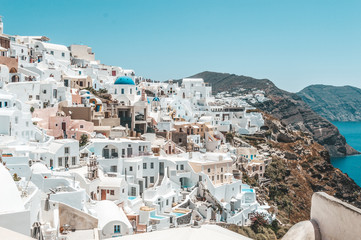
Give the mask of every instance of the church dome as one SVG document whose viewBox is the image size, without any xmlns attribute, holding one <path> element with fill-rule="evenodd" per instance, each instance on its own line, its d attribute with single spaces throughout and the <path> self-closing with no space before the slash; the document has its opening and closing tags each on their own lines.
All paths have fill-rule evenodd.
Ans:
<svg viewBox="0 0 361 240">
<path fill-rule="evenodd" d="M 135 85 L 134 81 L 129 77 L 123 76 L 118 78 L 117 78 L 115 82 L 113 83 L 116 85 Z"/>
<path fill-rule="evenodd" d="M 9 171 L 1 164 L 0 165 L 0 180 L 1 184 L 0 189 L 0 213 L 10 212 L 17 211 L 22 211 L 25 209 L 22 201 L 17 187 Z"/>
</svg>

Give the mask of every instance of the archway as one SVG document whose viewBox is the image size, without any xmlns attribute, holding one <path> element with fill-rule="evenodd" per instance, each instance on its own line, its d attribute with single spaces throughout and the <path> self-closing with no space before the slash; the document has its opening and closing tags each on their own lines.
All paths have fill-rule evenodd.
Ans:
<svg viewBox="0 0 361 240">
<path fill-rule="evenodd" d="M 12 67 L 9 71 L 9 73 L 17 73 L 17 72 L 16 68 Z"/>
<path fill-rule="evenodd" d="M 19 82 L 19 76 L 17 75 L 13 75 L 11 79 L 11 82 Z"/>
</svg>

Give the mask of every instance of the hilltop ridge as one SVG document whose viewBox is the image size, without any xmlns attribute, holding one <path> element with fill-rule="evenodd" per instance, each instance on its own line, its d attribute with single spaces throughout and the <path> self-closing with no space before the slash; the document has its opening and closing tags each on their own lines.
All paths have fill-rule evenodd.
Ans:
<svg viewBox="0 0 361 240">
<path fill-rule="evenodd" d="M 331 121 L 361 121 L 361 89 L 355 87 L 349 86 L 338 86 L 324 85 L 319 84 L 315 85 L 310 85 L 296 94 L 301 97 L 311 108 L 321 116 Z"/>
<path fill-rule="evenodd" d="M 283 124 L 291 126 L 292 129 L 310 133 L 314 140 L 326 148 L 329 152 L 331 157 L 336 157 L 348 155 L 357 154 L 357 151 L 347 144 L 346 139 L 340 133 L 336 126 L 312 110 L 297 94 L 288 92 L 280 89 L 271 81 L 267 79 L 256 79 L 251 77 L 225 73 L 221 73 L 206 71 L 190 76 L 193 78 L 203 78 L 205 82 L 211 84 L 214 93 L 225 91 L 231 91 L 238 88 L 242 88 L 246 90 L 256 89 L 263 90 L 265 94 L 270 100 L 262 103 L 253 104 L 254 106 L 280 120 Z"/>
</svg>

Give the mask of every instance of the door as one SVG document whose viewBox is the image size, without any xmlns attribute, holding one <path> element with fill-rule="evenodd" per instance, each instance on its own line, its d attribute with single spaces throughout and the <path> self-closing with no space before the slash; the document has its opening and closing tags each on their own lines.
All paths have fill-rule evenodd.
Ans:
<svg viewBox="0 0 361 240">
<path fill-rule="evenodd" d="M 143 177 L 144 179 L 144 185 L 145 189 L 148 188 L 148 178 L 147 177 Z"/>
<path fill-rule="evenodd" d="M 164 174 L 164 162 L 159 162 L 159 172 L 160 176 L 163 176 Z"/>
<path fill-rule="evenodd" d="M 133 196 L 136 196 L 136 188 L 135 187 L 131 187 L 131 194 L 129 195 Z"/>
<path fill-rule="evenodd" d="M 131 157 L 132 153 L 132 148 L 127 148 L 127 157 Z"/>
<path fill-rule="evenodd" d="M 62 122 L 62 130 L 65 131 L 66 131 L 66 122 Z"/>
<path fill-rule="evenodd" d="M 101 200 L 106 200 L 106 190 L 103 190 L 102 188 L 101 193 Z"/>
<path fill-rule="evenodd" d="M 138 183 L 139 185 L 139 189 L 140 187 L 139 191 L 139 195 L 142 195 L 143 191 L 144 191 L 143 186 L 143 182 L 141 179 Z"/>
<path fill-rule="evenodd" d="M 103 151 L 103 157 L 107 159 L 109 158 L 109 149 L 104 148 Z"/>
</svg>

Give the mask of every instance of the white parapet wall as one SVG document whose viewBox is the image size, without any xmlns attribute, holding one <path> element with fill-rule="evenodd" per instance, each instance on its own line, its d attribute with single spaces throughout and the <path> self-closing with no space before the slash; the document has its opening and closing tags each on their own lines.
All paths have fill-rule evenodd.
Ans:
<svg viewBox="0 0 361 240">
<path fill-rule="evenodd" d="M 345 240 L 343 239 L 352 240 L 356 240 L 361 239 L 361 209 L 355 207 L 323 192 L 318 192 L 313 194 L 311 208 L 311 220 L 298 223 L 291 228 L 283 238 L 283 240 Z"/>
<path fill-rule="evenodd" d="M 334 240 L 349 239 L 347 240 L 360 239 L 361 237 L 361 209 L 355 207 L 323 192 L 319 192 L 312 195 L 311 215 L 311 219 L 316 221 L 319 227 L 321 235 L 322 240 L 327 240 L 331 239 Z"/>
</svg>

